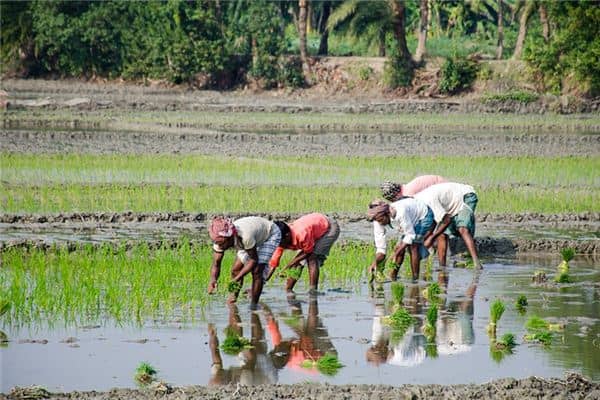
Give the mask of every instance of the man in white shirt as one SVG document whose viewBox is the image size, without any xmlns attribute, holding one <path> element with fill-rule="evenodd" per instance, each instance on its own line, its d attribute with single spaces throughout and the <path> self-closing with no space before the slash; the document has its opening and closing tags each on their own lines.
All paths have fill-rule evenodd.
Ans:
<svg viewBox="0 0 600 400">
<path fill-rule="evenodd" d="M 232 221 L 226 218 L 218 217 L 213 219 L 209 227 L 209 235 L 213 243 L 213 260 L 211 265 L 210 280 L 208 290 L 209 294 L 215 293 L 217 286 L 217 282 L 220 274 L 221 264 L 225 250 L 232 248 L 237 249 L 237 255 L 231 270 L 232 281 L 243 283 L 244 276 L 251 272 L 253 278 L 251 292 L 251 306 L 257 306 L 263 288 L 265 277 L 264 271 L 275 249 L 281 244 L 281 232 L 277 224 L 262 217 L 245 217 Z M 228 302 L 232 303 L 237 300 L 239 292 L 230 294 Z"/>
<path fill-rule="evenodd" d="M 374 271 L 385 262 L 387 245 L 386 230 L 393 222 L 396 229 L 403 234 L 400 243 L 395 247 L 393 259 L 396 264 L 391 274 L 393 280 L 397 279 L 398 270 L 403 261 L 405 249 L 408 247 L 411 253 L 411 268 L 413 280 L 418 280 L 421 258 L 426 258 L 429 254 L 427 250 L 423 245 L 424 238 L 433 230 L 433 212 L 423 201 L 408 197 L 390 204 L 384 201 L 377 200 L 370 203 L 367 218 L 373 222 L 373 228 L 376 250 L 375 259 L 369 268 L 370 273 Z"/>
<path fill-rule="evenodd" d="M 476 193 L 472 186 L 458 183 L 448 182 L 433 185 L 415 195 L 415 199 L 421 200 L 431 208 L 437 225 L 432 235 L 424 240 L 424 245 L 429 248 L 437 238 L 437 249 L 441 266 L 446 266 L 447 238 L 443 233 L 450 235 L 462 237 L 477 269 L 483 268 L 479 260 L 473 236 L 475 232 L 475 220 L 474 213 L 478 200 Z"/>
</svg>

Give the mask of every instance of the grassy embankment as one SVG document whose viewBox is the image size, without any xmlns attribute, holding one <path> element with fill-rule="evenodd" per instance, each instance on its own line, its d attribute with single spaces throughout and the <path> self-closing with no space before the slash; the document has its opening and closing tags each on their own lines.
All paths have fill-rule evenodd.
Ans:
<svg viewBox="0 0 600 400">
<path fill-rule="evenodd" d="M 0 154 L 3 184 L 0 190 L 0 207 L 4 213 L 106 212 L 133 211 L 137 212 L 178 211 L 213 213 L 299 213 L 313 211 L 362 214 L 369 201 L 380 196 L 378 185 L 385 179 L 405 182 L 422 173 L 441 174 L 454 181 L 469 183 L 475 187 L 479 196 L 478 212 L 505 213 L 537 212 L 555 213 L 600 211 L 600 184 L 596 173 L 600 168 L 600 160 L 595 157 L 474 157 L 396 157 L 348 158 L 344 157 L 230 158 L 193 155 L 42 155 Z"/>
</svg>

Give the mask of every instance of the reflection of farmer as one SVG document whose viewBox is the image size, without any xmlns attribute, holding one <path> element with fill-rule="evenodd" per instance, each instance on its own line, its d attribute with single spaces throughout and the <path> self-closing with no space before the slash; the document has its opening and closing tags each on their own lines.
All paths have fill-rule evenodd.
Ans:
<svg viewBox="0 0 600 400">
<path fill-rule="evenodd" d="M 474 340 L 473 318 L 474 312 L 474 297 L 478 282 L 479 273 L 476 273 L 473 280 L 463 296 L 453 298 L 449 295 L 442 306 L 444 310 L 440 314 L 436 327 L 437 334 L 438 352 L 441 354 L 455 354 L 470 351 Z M 446 271 L 440 271 L 438 278 L 440 286 L 448 287 L 448 275 Z"/>
<path fill-rule="evenodd" d="M 296 370 L 312 373 L 316 373 L 316 369 L 308 369 L 301 366 L 305 360 L 316 361 L 327 353 L 329 353 L 337 356 L 337 352 L 329 338 L 329 335 L 318 315 L 318 303 L 316 297 L 311 297 L 309 301 L 308 314 L 306 320 L 302 315 L 302 310 L 299 303 L 294 302 L 291 318 L 286 318 L 286 324 L 293 330 L 297 337 L 290 339 L 282 339 L 277 324 L 267 315 L 267 325 L 273 340 L 274 348 L 272 352 L 273 363 L 275 367 L 280 369 L 285 367 Z"/>
<path fill-rule="evenodd" d="M 278 266 L 284 249 L 300 250 L 295 257 L 286 265 L 285 269 L 292 268 L 300 268 L 300 273 L 304 265 L 308 264 L 309 275 L 310 291 L 315 292 L 318 287 L 320 269 L 326 259 L 333 244 L 337 239 L 340 232 L 338 224 L 335 220 L 319 213 L 312 213 L 303 216 L 288 225 L 279 221 L 282 233 L 281 245 L 275 251 L 270 261 L 270 266 L 271 270 L 269 277 Z M 299 277 L 299 273 L 296 277 L 289 277 L 286 284 L 286 292 L 291 293 Z"/>
<path fill-rule="evenodd" d="M 445 234 L 462 237 L 477 269 L 481 268 L 473 236 L 475 232 L 475 219 L 474 214 L 478 199 L 473 186 L 449 182 L 431 186 L 417 194 L 415 198 L 425 202 L 433 212 L 435 221 L 437 225 L 433 234 L 425 240 L 424 245 L 428 248 L 437 239 L 437 248 L 441 267 L 446 265 L 447 241 Z"/>
<path fill-rule="evenodd" d="M 254 307 L 258 303 L 262 290 L 264 281 L 263 272 L 275 249 L 280 244 L 281 234 L 279 227 L 267 219 L 259 217 L 245 217 L 232 221 L 225 218 L 218 217 L 213 219 L 209 227 L 209 234 L 213 242 L 213 259 L 211 267 L 211 275 L 208 292 L 215 293 L 218 279 L 220 274 L 221 264 L 225 250 L 232 247 L 238 250 L 237 255 L 231 270 L 232 281 L 242 283 L 245 275 L 251 272 L 252 276 L 251 300 Z M 229 302 L 235 302 L 240 290 L 230 295 Z"/>
<path fill-rule="evenodd" d="M 266 356 L 267 350 L 264 335 L 264 330 L 257 313 L 251 312 L 251 348 L 245 349 L 239 353 L 238 358 L 241 365 L 229 367 L 225 370 L 219 349 L 219 343 L 214 326 L 210 324 L 208 329 L 209 335 L 209 345 L 212 359 L 211 376 L 209 383 L 211 385 L 222 385 L 232 383 L 240 383 L 246 385 L 252 385 L 273 383 L 277 383 L 277 374 L 270 359 Z M 241 319 L 236 305 L 231 303 L 230 307 L 229 320 L 227 329 L 232 331 L 237 335 L 242 336 Z"/>
<path fill-rule="evenodd" d="M 402 234 L 401 242 L 395 247 L 393 258 L 395 266 L 391 274 L 393 281 L 397 279 L 398 270 L 403 262 L 405 250 L 408 246 L 411 257 L 412 280 L 418 280 L 421 258 L 428 257 L 428 252 L 423 245 L 424 238 L 433 230 L 433 212 L 423 201 L 411 198 L 404 198 L 389 205 L 386 201 L 377 200 L 370 203 L 367 215 L 369 220 L 373 221 L 373 228 L 376 250 L 375 259 L 368 269 L 373 272 L 385 261 L 387 245 L 386 234 L 386 227 L 394 225 Z"/>
<path fill-rule="evenodd" d="M 380 301 L 375 304 L 375 313 L 373 318 L 372 339 L 372 346 L 367 350 L 366 357 L 367 361 L 373 364 L 378 365 L 385 363 L 398 366 L 409 367 L 417 365 L 423 362 L 426 356 L 425 347 L 426 341 L 423 335 L 418 333 L 419 329 L 414 324 L 409 327 L 400 340 L 393 340 L 389 327 L 382 323 L 383 319 L 386 314 L 385 303 Z M 419 291 L 418 286 L 414 285 L 414 290 L 410 290 L 409 297 L 413 295 L 418 297 Z M 418 298 L 413 300 L 418 303 Z"/>
</svg>

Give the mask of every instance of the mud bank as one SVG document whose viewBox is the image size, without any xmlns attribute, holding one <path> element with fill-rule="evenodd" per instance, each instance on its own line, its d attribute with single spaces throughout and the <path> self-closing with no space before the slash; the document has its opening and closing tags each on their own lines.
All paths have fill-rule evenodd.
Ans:
<svg viewBox="0 0 600 400">
<path fill-rule="evenodd" d="M 241 154 L 251 154 L 255 156 L 287 156 L 310 155 L 333 156 L 414 156 L 444 154 L 463 154 L 465 149 L 469 149 L 469 156 L 594 156 L 600 154 L 600 135 L 503 133 L 493 135 L 488 132 L 475 133 L 439 134 L 428 132 L 403 131 L 395 133 L 382 133 L 377 126 L 370 128 L 371 133 L 352 133 L 356 127 L 339 127 L 339 131 L 347 133 L 313 132 L 322 130 L 320 126 L 307 127 L 307 131 L 298 133 L 284 133 L 286 128 L 280 125 L 271 129 L 278 134 L 249 132 L 219 132 L 212 130 L 187 128 L 183 129 L 158 127 L 156 131 L 144 132 L 81 130 L 66 131 L 18 129 L 0 130 L 0 151 L 24 153 L 60 153 L 69 152 L 93 154 L 200 154 L 237 156 Z"/>
<path fill-rule="evenodd" d="M 571 374 L 562 379 L 545 379 L 534 377 L 519 380 L 510 378 L 500 379 L 478 385 L 405 385 L 398 387 L 379 385 L 333 385 L 312 383 L 288 385 L 235 386 L 231 385 L 213 387 L 195 386 L 175 388 L 165 385 L 157 385 L 152 389 L 141 390 L 115 389 L 105 392 L 86 392 L 52 393 L 37 389 L 38 397 L 31 397 L 31 393 L 36 393 L 36 389 L 15 388 L 5 397 L 0 394 L 0 398 L 15 399 L 35 398 L 97 400 L 116 399 L 205 399 L 241 400 L 249 398 L 256 399 L 343 399 L 347 400 L 372 399 L 516 399 L 540 398 L 549 399 L 600 399 L 600 383 L 590 381 L 578 374 Z"/>
<path fill-rule="evenodd" d="M 564 114 L 577 113 L 593 113 L 600 111 L 600 101 L 553 96 L 543 96 L 540 100 L 529 103 L 514 101 L 486 101 L 476 98 L 426 98 L 399 99 L 390 93 L 372 93 L 355 96 L 343 91 L 336 94 L 309 90 L 241 91 L 221 92 L 206 90 L 190 90 L 185 87 L 157 87 L 119 83 L 91 83 L 80 81 L 18 80 L 9 79 L 1 81 L 1 87 L 8 92 L 8 109 L 25 109 L 29 110 L 50 109 L 80 109 L 87 110 L 110 109 L 122 109 L 152 111 L 162 110 L 175 111 L 255 112 L 313 113 L 330 112 L 355 113 L 445 113 L 449 112 L 470 113 L 508 113 L 531 114 L 558 113 Z"/>
</svg>

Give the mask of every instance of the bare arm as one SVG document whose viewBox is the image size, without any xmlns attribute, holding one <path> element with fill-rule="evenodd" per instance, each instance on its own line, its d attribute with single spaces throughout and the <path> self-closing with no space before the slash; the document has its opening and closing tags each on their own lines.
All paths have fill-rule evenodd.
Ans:
<svg viewBox="0 0 600 400">
<path fill-rule="evenodd" d="M 220 275 L 221 265 L 224 254 L 223 252 L 219 252 L 213 251 L 213 258 L 210 271 L 210 280 L 208 288 L 208 294 L 214 294 L 217 288 L 217 283 Z"/>
<path fill-rule="evenodd" d="M 301 250 L 296 255 L 286 266 L 285 269 L 297 266 L 300 262 L 304 260 L 309 256 L 310 256 L 310 253 L 305 253 L 305 252 Z"/>
<path fill-rule="evenodd" d="M 425 238 L 424 246 L 428 248 L 432 245 L 435 239 L 439 236 L 444 233 L 445 229 L 450 225 L 451 219 L 450 215 L 449 214 L 445 214 L 439 224 L 437 224 L 436 228 L 431 236 L 429 236 L 426 240 Z"/>
<path fill-rule="evenodd" d="M 258 263 L 258 255 L 255 247 L 246 251 L 249 257 L 248 261 L 245 262 L 243 267 L 239 273 L 233 278 L 233 281 L 240 281 L 246 275 L 251 272 Z"/>
</svg>

